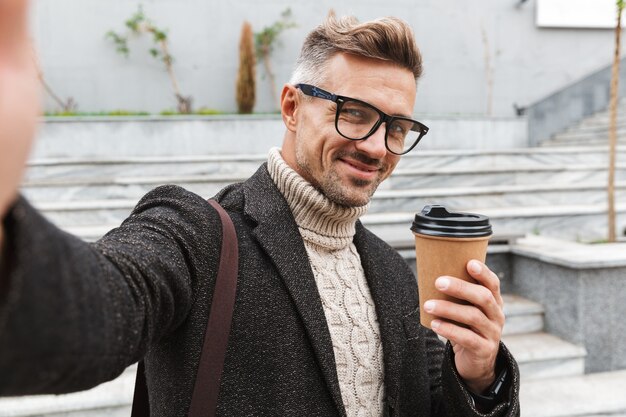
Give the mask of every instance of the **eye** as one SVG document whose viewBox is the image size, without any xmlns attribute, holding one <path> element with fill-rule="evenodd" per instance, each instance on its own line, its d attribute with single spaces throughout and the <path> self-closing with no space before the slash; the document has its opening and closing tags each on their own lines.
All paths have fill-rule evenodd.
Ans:
<svg viewBox="0 0 626 417">
<path fill-rule="evenodd" d="M 341 121 L 357 125 L 365 125 L 369 126 L 375 124 L 378 118 L 378 114 L 375 110 L 364 105 L 358 102 L 348 102 L 343 105 L 341 109 Z"/>
<path fill-rule="evenodd" d="M 401 125 L 397 123 L 394 123 L 391 127 L 391 129 L 390 129 L 394 135 L 403 136 L 405 136 L 407 132 L 405 128 Z"/>
<path fill-rule="evenodd" d="M 345 107 L 342 109 L 342 113 L 352 118 L 363 118 L 365 115 L 363 111 L 361 109 L 352 107 Z"/>
<path fill-rule="evenodd" d="M 391 138 L 399 140 L 402 140 L 407 136 L 408 132 L 407 125 L 398 121 L 397 121 L 393 123 L 392 123 L 389 129 L 388 133 Z"/>
<path fill-rule="evenodd" d="M 348 113 L 349 111 L 351 115 L 357 117 L 361 117 L 363 116 L 363 112 L 358 109 L 348 109 Z"/>
</svg>

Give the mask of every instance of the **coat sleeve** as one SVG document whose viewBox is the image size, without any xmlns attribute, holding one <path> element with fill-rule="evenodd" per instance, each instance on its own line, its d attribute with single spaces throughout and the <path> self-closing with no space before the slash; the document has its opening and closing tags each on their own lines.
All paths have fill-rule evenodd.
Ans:
<svg viewBox="0 0 626 417">
<path fill-rule="evenodd" d="M 470 394 L 458 373 L 454 364 L 454 353 L 451 345 L 448 341 L 444 348 L 429 347 L 429 350 L 436 349 L 442 359 L 439 370 L 433 365 L 429 370 L 431 377 L 431 392 L 435 400 L 433 406 L 435 411 L 433 415 L 444 417 L 520 417 L 519 393 L 519 370 L 516 361 L 503 343 L 501 343 L 497 361 L 507 368 L 507 376 L 500 401 L 489 412 L 482 412 L 478 411 Z M 433 339 L 432 343 L 440 342 Z"/>
<path fill-rule="evenodd" d="M 159 187 L 144 197 L 127 220 L 96 243 L 90 244 L 66 233 L 49 223 L 23 199 L 19 199 L 3 221 L 5 229 L 6 259 L 0 289 L 0 396 L 71 392 L 89 388 L 116 377 L 128 366 L 141 358 L 149 346 L 173 330 L 184 321 L 193 303 L 198 283 L 213 280 L 218 264 L 220 239 L 210 236 L 222 236 L 218 214 L 201 197 L 174 186 Z"/>
</svg>

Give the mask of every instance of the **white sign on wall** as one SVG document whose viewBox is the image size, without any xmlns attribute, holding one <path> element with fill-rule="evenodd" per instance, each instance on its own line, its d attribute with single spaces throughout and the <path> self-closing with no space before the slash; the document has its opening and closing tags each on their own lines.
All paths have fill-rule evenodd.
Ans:
<svg viewBox="0 0 626 417">
<path fill-rule="evenodd" d="M 571 28 L 614 28 L 616 24 L 617 9 L 616 0 L 537 0 L 536 7 L 536 23 L 538 27 Z"/>
</svg>

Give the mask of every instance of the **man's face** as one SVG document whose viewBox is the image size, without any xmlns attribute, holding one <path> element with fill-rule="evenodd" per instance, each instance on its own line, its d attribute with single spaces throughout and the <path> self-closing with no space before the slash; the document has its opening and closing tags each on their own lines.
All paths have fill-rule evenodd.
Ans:
<svg viewBox="0 0 626 417">
<path fill-rule="evenodd" d="M 284 159 L 291 167 L 334 202 L 346 206 L 361 206 L 367 204 L 380 183 L 391 175 L 400 157 L 387 151 L 384 142 L 386 124 L 382 124 L 372 136 L 365 140 L 357 141 L 349 140 L 339 135 L 335 128 L 336 104 L 331 101 L 315 98 L 305 99 L 301 93 L 293 89 L 293 124 L 287 123 L 288 131 L 286 135 L 282 153 Z M 412 72 L 389 62 L 345 54 L 337 54 L 328 63 L 325 83 L 319 87 L 332 93 L 362 100 L 373 105 L 388 114 L 411 117 L 415 98 L 416 84 Z M 288 97 L 290 87 L 286 87 L 283 98 Z M 285 106 L 283 106 L 283 115 L 285 118 Z"/>
</svg>

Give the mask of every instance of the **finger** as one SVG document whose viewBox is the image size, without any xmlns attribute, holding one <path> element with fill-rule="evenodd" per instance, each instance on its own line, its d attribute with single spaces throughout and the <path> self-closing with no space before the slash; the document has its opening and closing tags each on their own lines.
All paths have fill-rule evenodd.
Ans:
<svg viewBox="0 0 626 417">
<path fill-rule="evenodd" d="M 491 356 L 494 349 L 494 341 L 483 337 L 471 330 L 444 320 L 435 319 L 431 323 L 431 327 L 438 335 L 446 338 L 455 348 L 462 347 L 467 349 L 472 352 L 478 357 L 483 357 Z"/>
<path fill-rule="evenodd" d="M 468 305 L 464 305 L 444 300 L 429 300 L 424 303 L 424 310 L 442 319 L 449 320 L 465 325 L 483 337 L 490 339 L 500 339 L 503 323 L 492 322 L 482 311 L 474 306 Z"/>
<path fill-rule="evenodd" d="M 438 278 L 435 283 L 437 289 L 446 294 L 458 299 L 466 301 L 481 309 L 490 320 L 494 320 L 499 323 L 504 323 L 504 315 L 502 306 L 496 300 L 494 295 L 489 289 L 482 285 L 468 282 L 454 277 L 443 276 Z"/>
<path fill-rule="evenodd" d="M 483 263 L 477 260 L 470 260 L 466 267 L 469 274 L 477 281 L 486 287 L 493 293 L 496 300 L 501 307 L 502 307 L 504 303 L 501 294 L 500 278 Z"/>
</svg>

